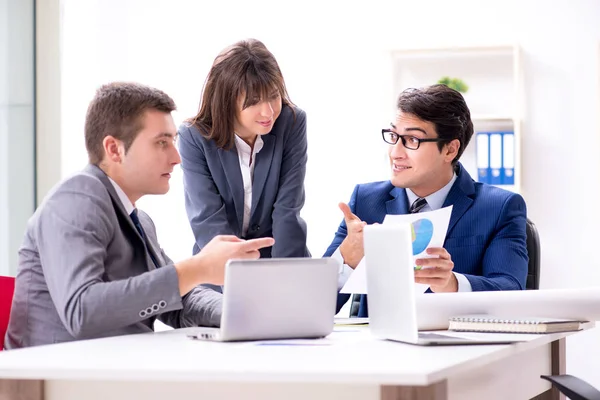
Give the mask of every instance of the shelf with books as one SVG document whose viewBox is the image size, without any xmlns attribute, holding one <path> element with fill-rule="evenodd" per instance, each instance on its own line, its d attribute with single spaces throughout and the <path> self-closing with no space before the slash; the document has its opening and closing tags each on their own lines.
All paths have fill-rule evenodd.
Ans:
<svg viewBox="0 0 600 400">
<path fill-rule="evenodd" d="M 428 86 L 443 81 L 461 91 L 471 111 L 475 133 L 460 160 L 473 179 L 492 184 L 516 192 L 521 192 L 521 128 L 523 96 L 522 77 L 519 46 L 508 46 L 435 48 L 427 49 L 396 49 L 391 51 L 391 103 L 394 107 L 398 94 L 407 88 Z M 487 166 L 479 164 L 484 160 L 478 149 L 478 133 L 499 134 L 501 138 L 500 145 L 508 144 L 506 154 L 503 148 L 487 147 Z M 498 171 L 493 171 L 489 163 L 494 148 L 493 161 L 500 161 L 500 172 L 505 179 L 495 176 Z M 480 174 L 480 167 L 489 168 L 488 175 Z M 493 135 L 493 145 L 498 145 L 498 137 Z M 504 161 L 509 162 L 508 168 L 502 168 Z M 491 173 L 495 179 L 490 179 Z"/>
</svg>

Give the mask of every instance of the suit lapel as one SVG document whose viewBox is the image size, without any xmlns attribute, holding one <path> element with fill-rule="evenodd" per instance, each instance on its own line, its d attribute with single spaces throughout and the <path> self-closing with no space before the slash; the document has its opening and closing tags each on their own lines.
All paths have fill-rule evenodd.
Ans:
<svg viewBox="0 0 600 400">
<path fill-rule="evenodd" d="M 85 169 L 85 171 L 99 178 L 106 188 L 112 200 L 113 205 L 121 219 L 124 220 L 129 227 L 139 239 L 143 242 L 143 239 L 139 233 L 129 215 L 125 209 L 121 201 L 112 184 L 106 174 L 98 167 L 94 165 L 88 165 Z"/>
<path fill-rule="evenodd" d="M 473 199 L 475 192 L 474 184 L 470 176 L 459 163 L 459 166 L 457 179 L 452 187 L 442 207 L 453 206 L 448 228 L 447 235 L 448 236 L 453 228 L 466 211 L 470 208 L 473 202 Z"/>
<path fill-rule="evenodd" d="M 392 198 L 386 202 L 386 213 L 389 214 L 395 215 L 408 214 L 408 202 L 405 189 L 396 187 L 394 187 L 389 193 Z"/>
<path fill-rule="evenodd" d="M 217 150 L 223 167 L 232 196 L 238 222 L 238 232 L 241 236 L 242 229 L 244 208 L 244 187 L 240 167 L 240 163 L 236 148 L 234 145 L 230 150 L 219 149 Z"/>
<path fill-rule="evenodd" d="M 256 156 L 253 176 L 252 191 L 252 195 L 251 216 L 254 214 L 259 200 L 265 187 L 266 180 L 270 169 L 276 142 L 276 136 L 271 134 L 261 136 L 263 142 L 263 146 Z"/>
<path fill-rule="evenodd" d="M 144 252 L 146 255 L 146 263 L 150 271 L 151 270 L 156 269 L 153 260 L 147 256 L 150 251 L 157 261 L 160 259 L 156 257 L 156 251 L 148 244 L 149 240 L 144 240 L 135 226 L 130 216 L 125 209 L 120 199 L 108 177 L 100 168 L 94 165 L 89 165 L 83 170 L 86 172 L 91 174 L 99 179 L 105 186 L 111 198 L 114 207 L 120 220 L 125 222 L 131 232 L 136 235 L 140 243 L 148 252 Z M 142 224 L 142 228 L 147 232 L 146 228 Z"/>
</svg>

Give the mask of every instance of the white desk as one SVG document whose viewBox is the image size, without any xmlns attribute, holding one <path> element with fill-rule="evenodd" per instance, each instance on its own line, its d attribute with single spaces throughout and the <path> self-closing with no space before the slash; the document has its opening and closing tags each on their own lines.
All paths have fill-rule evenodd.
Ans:
<svg viewBox="0 0 600 400">
<path fill-rule="evenodd" d="M 570 334 L 529 335 L 532 339 L 520 344 L 506 345 L 424 347 L 374 339 L 366 328 L 341 327 L 328 338 L 321 340 L 322 346 L 305 346 L 261 345 L 254 343 L 223 344 L 191 340 L 185 335 L 194 329 L 177 330 L 151 334 L 126 336 L 0 352 L 0 399 L 19 393 L 26 400 L 117 399 L 171 400 L 181 398 L 208 399 L 345 399 L 527 399 L 543 393 L 538 399 L 560 398 L 547 382 L 539 378 L 540 374 L 564 373 L 564 338 Z"/>
</svg>

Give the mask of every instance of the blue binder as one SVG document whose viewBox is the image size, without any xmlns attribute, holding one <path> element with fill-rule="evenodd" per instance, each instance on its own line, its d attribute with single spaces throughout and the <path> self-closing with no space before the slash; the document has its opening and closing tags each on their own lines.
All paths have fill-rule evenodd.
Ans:
<svg viewBox="0 0 600 400">
<path fill-rule="evenodd" d="M 503 132 L 502 139 L 502 184 L 507 185 L 514 185 L 515 181 L 515 145 L 514 132 L 508 131 L 510 132 Z"/>
<path fill-rule="evenodd" d="M 489 183 L 493 185 L 499 185 L 503 184 L 503 136 L 502 132 L 489 132 L 489 148 L 490 146 L 489 156 L 490 176 Z"/>
<path fill-rule="evenodd" d="M 477 132 L 476 139 L 476 162 L 478 173 L 477 181 L 484 183 L 490 183 L 490 175 L 491 173 L 489 163 L 489 134 L 486 132 Z"/>
</svg>

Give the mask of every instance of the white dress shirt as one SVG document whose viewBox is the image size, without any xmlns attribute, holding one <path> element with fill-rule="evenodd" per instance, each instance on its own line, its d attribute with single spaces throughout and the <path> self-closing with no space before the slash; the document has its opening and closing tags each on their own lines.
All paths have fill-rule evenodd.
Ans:
<svg viewBox="0 0 600 400">
<path fill-rule="evenodd" d="M 455 173 L 448 184 L 436 192 L 425 197 L 427 204 L 419 212 L 423 212 L 436 210 L 442 208 L 447 196 L 451 189 L 457 178 Z M 342 265 L 339 272 L 338 281 L 338 291 L 342 288 L 350 276 L 353 271 L 351 267 L 343 263 L 343 258 L 338 246 L 332 257 L 338 259 Z M 462 274 L 453 272 L 458 282 L 458 292 L 468 292 L 472 291 L 472 287 L 468 279 Z M 411 189 L 406 189 L 409 207 L 419 197 L 410 190 Z"/>
<path fill-rule="evenodd" d="M 116 192 L 118 196 L 128 215 L 130 215 L 134 211 L 135 207 L 125 193 L 116 182 L 109 177 L 108 177 Z"/>
<path fill-rule="evenodd" d="M 235 144 L 239 158 L 241 172 L 243 181 L 244 191 L 244 208 L 243 219 L 242 236 L 246 236 L 249 224 L 252 201 L 252 192 L 253 174 L 256 154 L 263 148 L 263 141 L 260 135 L 257 136 L 253 148 L 236 134 L 235 137 Z"/>
</svg>

